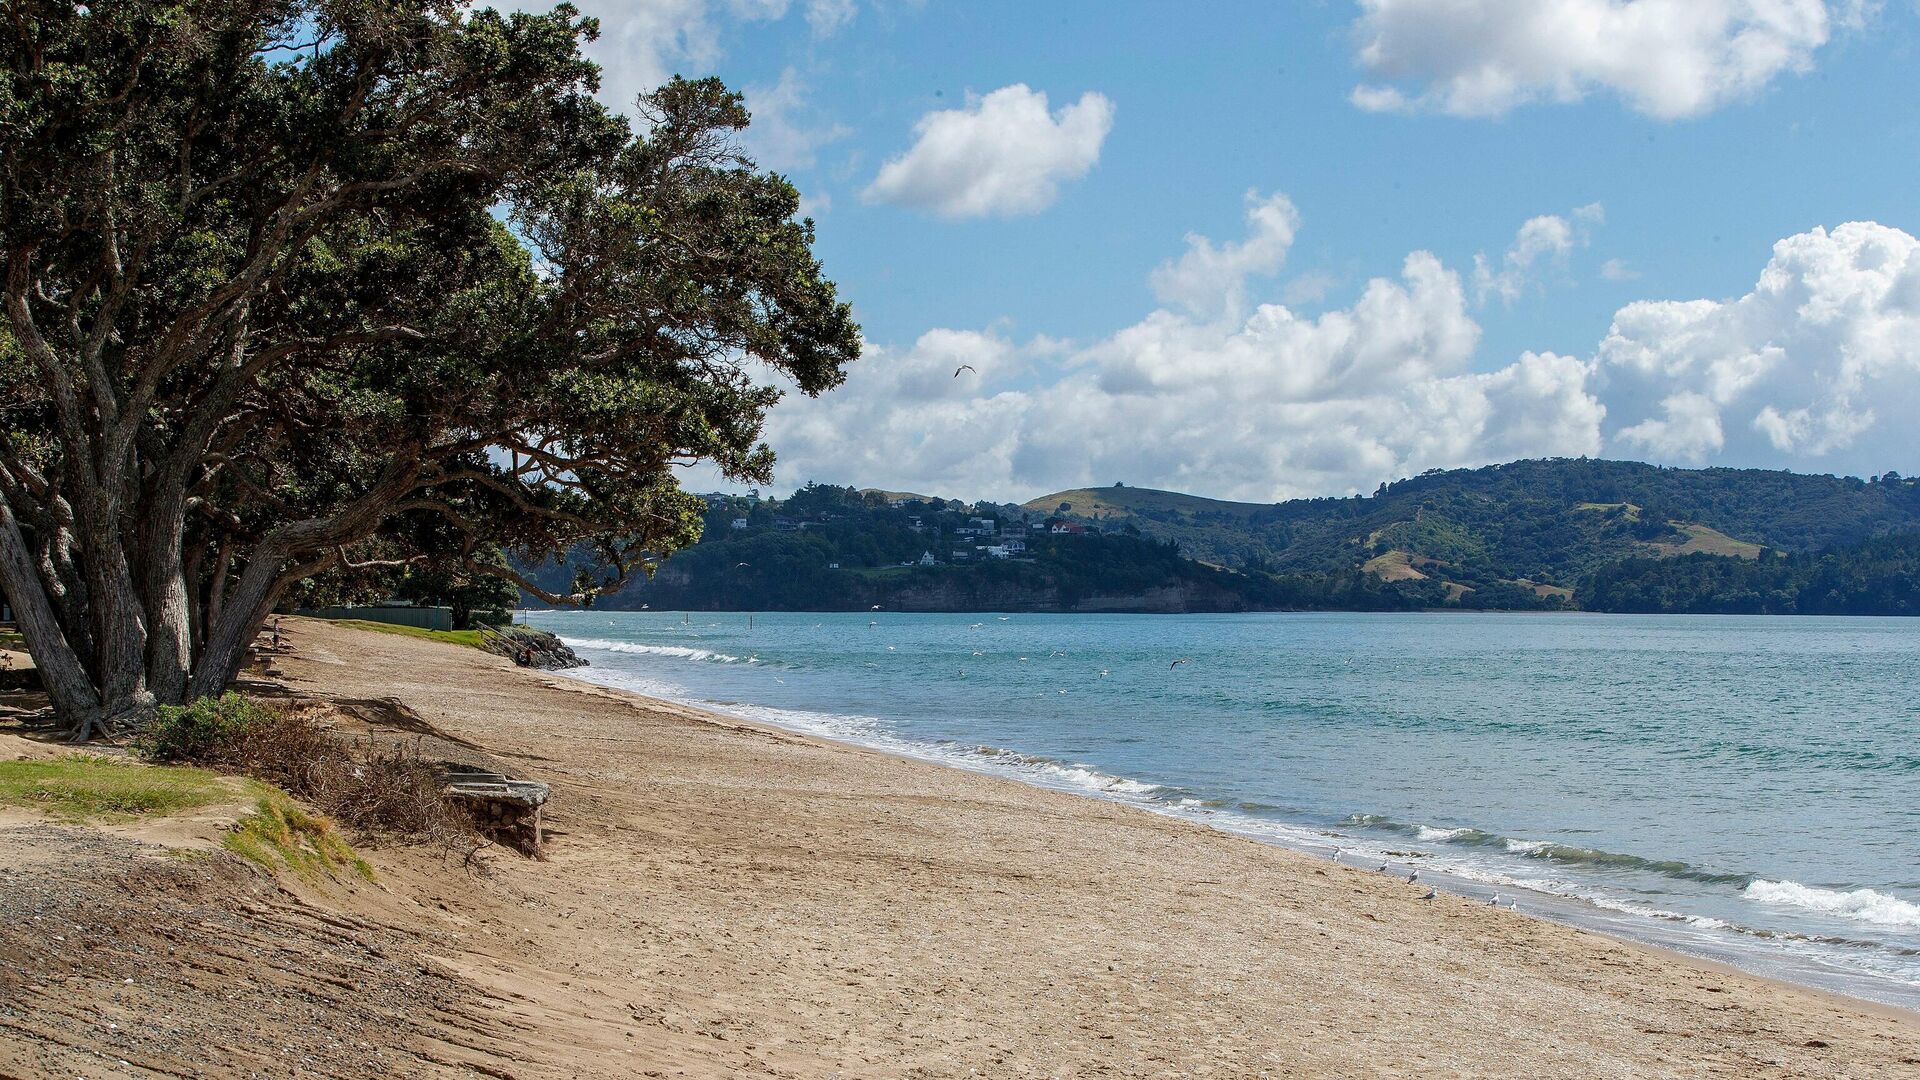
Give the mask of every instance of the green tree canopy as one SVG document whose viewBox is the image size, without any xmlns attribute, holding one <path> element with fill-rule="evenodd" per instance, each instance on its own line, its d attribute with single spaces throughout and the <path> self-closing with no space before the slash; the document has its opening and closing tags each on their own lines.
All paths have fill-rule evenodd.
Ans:
<svg viewBox="0 0 1920 1080">
<path fill-rule="evenodd" d="M 639 101 L 634 125 L 596 103 L 597 69 L 580 52 L 598 28 L 567 5 L 544 14 L 504 14 L 430 0 L 133 0 L 92 6 L 19 0 L 0 39 L 0 240 L 6 316 L 0 336 L 0 577 L 58 709 L 83 733 L 163 703 L 216 693 L 232 680 L 259 625 L 289 585 L 375 547 L 392 563 L 450 554 L 476 573 L 513 570 L 471 556 L 500 544 L 532 561 L 586 542 L 615 581 L 697 536 L 700 504 L 676 488 L 673 466 L 704 458 L 735 480 L 767 482 L 772 456 L 759 439 L 764 414 L 786 385 L 812 395 L 836 385 L 858 352 L 858 330 L 818 263 L 791 184 L 756 170 L 734 141 L 749 119 L 740 98 L 714 81 L 674 81 Z"/>
</svg>

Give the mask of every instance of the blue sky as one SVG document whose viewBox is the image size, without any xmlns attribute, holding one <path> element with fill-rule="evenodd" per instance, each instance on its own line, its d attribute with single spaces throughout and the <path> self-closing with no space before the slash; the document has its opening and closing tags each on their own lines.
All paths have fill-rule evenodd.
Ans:
<svg viewBox="0 0 1920 1080">
<path fill-rule="evenodd" d="M 605 25 L 606 97 L 618 103 L 669 72 L 718 75 L 747 94 L 758 119 L 748 147 L 796 182 L 819 226 L 819 252 L 864 326 L 869 349 L 842 392 L 780 405 L 768 426 L 784 488 L 810 479 L 1006 500 L 1114 480 L 1249 500 L 1353 492 L 1423 469 L 1559 453 L 1861 474 L 1920 471 L 1920 442 L 1908 430 L 1920 397 L 1920 157 L 1920 14 L 1912 0 L 1334 0 L 1317 3 L 1003 3 L 996 0 L 588 0 Z"/>
</svg>

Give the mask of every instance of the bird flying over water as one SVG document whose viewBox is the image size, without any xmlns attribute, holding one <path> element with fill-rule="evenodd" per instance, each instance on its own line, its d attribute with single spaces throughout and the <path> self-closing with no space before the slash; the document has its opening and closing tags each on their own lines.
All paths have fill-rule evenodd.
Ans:
<svg viewBox="0 0 1920 1080">
<path fill-rule="evenodd" d="M 963 364 L 958 366 L 954 373 L 954 378 L 958 378 L 962 371 L 974 371 L 977 375 L 977 371 L 971 364 Z"/>
<path fill-rule="evenodd" d="M 1170 664 L 1170 669 L 1190 662 L 1190 658 L 1181 658 L 1174 661 Z"/>
</svg>

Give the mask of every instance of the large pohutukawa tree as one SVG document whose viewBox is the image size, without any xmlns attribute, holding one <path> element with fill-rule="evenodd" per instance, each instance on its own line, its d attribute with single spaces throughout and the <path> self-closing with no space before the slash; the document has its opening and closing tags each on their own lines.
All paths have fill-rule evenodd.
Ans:
<svg viewBox="0 0 1920 1080">
<path fill-rule="evenodd" d="M 571 8 L 511 16 L 426 0 L 101 0 L 93 4 L 10 0 L 0 16 L 0 239 L 6 317 L 0 324 L 0 579 L 56 708 L 82 737 L 229 685 L 264 619 L 290 584 L 373 552 L 384 561 L 462 559 L 505 547 L 536 558 L 589 542 L 613 581 L 697 536 L 699 503 L 676 488 L 674 465 L 704 458 L 735 478 L 766 481 L 772 458 L 758 436 L 781 379 L 809 394 L 835 386 L 858 350 L 858 328 L 820 271 L 793 187 L 740 156 L 734 138 L 749 120 L 738 97 L 714 82 L 674 82 L 641 100 L 634 126 L 595 103 L 596 69 L 580 52 L 597 28 Z M 471 570 L 514 575 L 497 560 L 474 557 Z"/>
</svg>

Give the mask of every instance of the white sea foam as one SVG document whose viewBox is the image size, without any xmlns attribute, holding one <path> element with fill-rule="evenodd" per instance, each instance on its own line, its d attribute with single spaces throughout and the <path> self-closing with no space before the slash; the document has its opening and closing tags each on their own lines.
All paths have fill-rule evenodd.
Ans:
<svg viewBox="0 0 1920 1080">
<path fill-rule="evenodd" d="M 1552 844 L 1546 841 L 1519 839 L 1509 839 L 1505 840 L 1504 847 L 1510 853 L 1526 856 L 1532 856 L 1540 854 L 1550 848 Z"/>
<path fill-rule="evenodd" d="M 1422 825 L 1417 827 L 1416 838 L 1424 842 L 1445 842 L 1475 831 L 1468 828 L 1439 828 Z"/>
<path fill-rule="evenodd" d="M 586 638 L 567 638 L 567 643 L 577 649 L 599 650 L 620 653 L 664 656 L 690 660 L 724 663 L 760 663 L 756 657 L 741 657 L 719 652 L 682 646 L 645 644 Z"/>
<path fill-rule="evenodd" d="M 1857 921 L 1887 926 L 1920 927 L 1920 905 L 1868 888 L 1845 891 L 1817 888 L 1790 881 L 1755 880 L 1743 890 L 1746 897 L 1761 903 L 1794 907 L 1833 915 Z"/>
<path fill-rule="evenodd" d="M 1712 917 L 1692 915 L 1651 906 L 1644 903 L 1619 899 L 1602 895 L 1579 897 L 1587 902 L 1604 909 L 1645 918 L 1650 918 L 1690 925 L 1705 930 L 1732 929 L 1739 931 L 1745 929 Z"/>
</svg>

